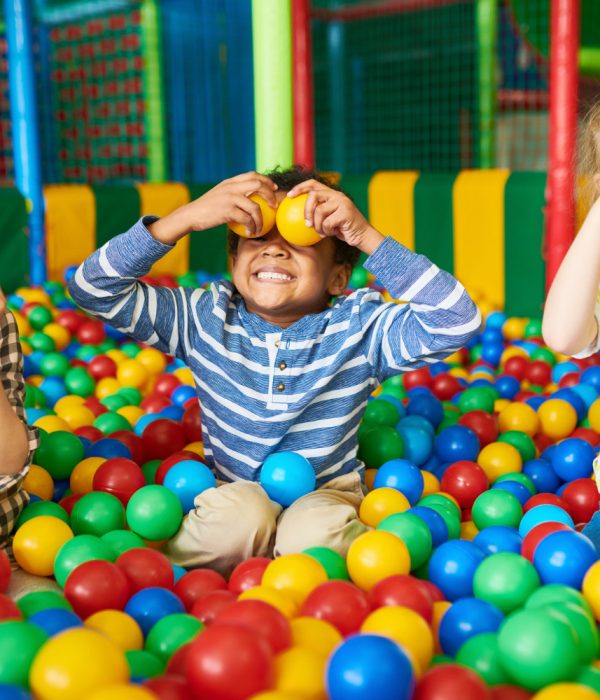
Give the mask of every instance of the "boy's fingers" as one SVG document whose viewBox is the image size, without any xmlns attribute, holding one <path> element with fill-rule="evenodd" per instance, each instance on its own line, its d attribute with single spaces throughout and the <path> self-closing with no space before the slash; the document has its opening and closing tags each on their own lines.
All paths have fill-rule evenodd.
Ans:
<svg viewBox="0 0 600 700">
<path fill-rule="evenodd" d="M 318 193 L 314 191 L 310 191 L 306 200 L 304 210 L 304 216 L 305 222 L 307 226 L 313 226 L 315 213 L 315 210 L 319 202 L 319 197 Z"/>
<path fill-rule="evenodd" d="M 325 202 L 318 205 L 315 212 L 314 225 L 316 231 L 326 235 L 330 235 L 328 230 L 325 227 L 325 220 L 329 217 L 336 211 L 336 207 L 335 203 L 329 202 Z"/>
<path fill-rule="evenodd" d="M 249 235 L 259 234 L 262 229 L 262 214 L 259 205 L 246 197 L 240 197 L 236 202 L 237 205 L 249 218 L 248 222 L 244 224 L 248 230 Z"/>
<path fill-rule="evenodd" d="M 293 187 L 287 194 L 288 197 L 293 197 L 312 191 L 327 191 L 331 192 L 332 190 L 321 183 L 315 180 L 306 180 Z"/>
</svg>

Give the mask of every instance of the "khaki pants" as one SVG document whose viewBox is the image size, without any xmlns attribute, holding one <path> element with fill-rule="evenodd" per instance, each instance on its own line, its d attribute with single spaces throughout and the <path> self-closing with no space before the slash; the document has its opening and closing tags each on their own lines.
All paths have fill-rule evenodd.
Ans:
<svg viewBox="0 0 600 700">
<path fill-rule="evenodd" d="M 195 509 L 186 516 L 178 533 L 165 546 L 164 550 L 174 564 L 186 567 L 210 567 L 227 576 L 241 561 L 254 556 L 268 557 L 300 552 L 309 547 L 323 546 L 332 548 L 344 557 L 352 541 L 368 529 L 358 518 L 358 509 L 363 498 L 362 485 L 358 473 L 354 472 L 336 478 L 296 501 L 285 510 L 278 504 L 270 500 L 262 487 L 257 482 L 237 481 L 206 490 L 195 499 Z"/>
</svg>

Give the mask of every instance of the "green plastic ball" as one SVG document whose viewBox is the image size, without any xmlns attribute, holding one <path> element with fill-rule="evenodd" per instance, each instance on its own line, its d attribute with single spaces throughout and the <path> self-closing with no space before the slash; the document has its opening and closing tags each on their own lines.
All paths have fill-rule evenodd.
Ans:
<svg viewBox="0 0 600 700">
<path fill-rule="evenodd" d="M 460 517 L 456 516 L 456 510 L 453 504 L 449 505 L 439 502 L 429 502 L 425 506 L 435 511 L 443 518 L 448 530 L 448 540 L 459 539 L 461 535 Z M 425 504 L 420 503 L 417 505 L 423 505 Z"/>
<path fill-rule="evenodd" d="M 599 645 L 598 630 L 594 618 L 588 615 L 583 608 L 576 604 L 571 602 L 564 602 L 562 603 L 552 603 L 538 610 L 545 611 L 550 611 L 565 620 L 573 629 L 577 638 L 577 642 L 576 646 L 579 652 L 581 664 L 585 665 L 591 663 L 597 656 L 599 649 Z"/>
<path fill-rule="evenodd" d="M 127 405 L 139 405 L 142 400 L 142 395 L 140 391 L 134 387 L 121 387 L 117 392 L 117 394 L 123 397 L 127 401 Z"/>
<path fill-rule="evenodd" d="M 513 494 L 501 489 L 495 489 L 484 492 L 478 496 L 473 505 L 472 510 L 472 519 L 478 529 L 481 530 L 487 527 L 501 525 L 516 528 L 519 524 L 523 514 L 519 500 Z"/>
<path fill-rule="evenodd" d="M 553 351 L 548 348 L 544 347 L 539 347 L 531 353 L 531 361 L 543 361 L 552 366 L 556 365 L 556 357 Z"/>
<path fill-rule="evenodd" d="M 100 354 L 104 354 L 108 351 L 117 347 L 116 341 L 112 338 L 105 338 L 101 343 L 97 345 L 97 349 Z"/>
<path fill-rule="evenodd" d="M 183 517 L 181 502 L 175 494 L 165 487 L 160 485 L 147 485 L 134 493 L 127 504 L 126 513 L 127 524 L 131 529 L 146 540 L 155 541 L 161 541 L 171 537 L 177 532 Z"/>
<path fill-rule="evenodd" d="M 0 683 L 17 686 L 25 689 L 29 689 L 29 671 L 35 656 L 48 639 L 48 635 L 38 626 L 25 621 L 11 621 L 3 621 L 0 625 Z"/>
<path fill-rule="evenodd" d="M 200 620 L 188 614 L 182 613 L 178 613 L 164 616 L 152 627 L 146 639 L 145 649 L 166 663 L 177 650 L 194 639 L 200 633 L 204 626 Z"/>
<path fill-rule="evenodd" d="M 362 420 L 372 426 L 383 425 L 394 428 L 400 419 L 400 414 L 397 407 L 384 399 L 374 399 L 369 401 L 365 410 Z"/>
<path fill-rule="evenodd" d="M 501 666 L 499 660 L 498 635 L 493 633 L 484 633 L 469 638 L 460 648 L 456 657 L 456 662 L 473 670 L 481 677 L 488 686 L 493 686 L 510 683 L 510 679 Z"/>
<path fill-rule="evenodd" d="M 447 508 L 450 508 L 451 512 L 460 520 L 462 514 L 460 508 L 449 498 L 442 494 L 434 493 L 425 496 L 418 501 L 419 506 L 433 507 L 433 505 L 440 505 Z"/>
<path fill-rule="evenodd" d="M 458 400 L 458 406 L 462 413 L 478 410 L 484 411 L 491 414 L 494 412 L 495 398 L 493 393 L 486 387 L 472 387 L 463 391 Z"/>
<path fill-rule="evenodd" d="M 135 343 L 128 342 L 130 343 L 125 343 L 120 346 L 120 350 L 124 353 L 131 358 L 135 358 L 142 348 Z"/>
<path fill-rule="evenodd" d="M 16 530 L 26 522 L 38 516 L 49 516 L 56 517 L 69 525 L 69 516 L 66 510 L 56 502 L 40 500 L 29 504 L 24 508 L 16 522 Z"/>
<path fill-rule="evenodd" d="M 54 352 L 56 348 L 55 341 L 49 336 L 42 332 L 38 331 L 28 337 L 28 341 L 33 350 L 43 353 L 50 353 Z"/>
<path fill-rule="evenodd" d="M 390 515 L 383 519 L 377 527 L 377 530 L 382 530 L 393 534 L 403 541 L 407 548 L 409 553 L 411 564 L 411 569 L 415 570 L 427 562 L 432 552 L 432 537 L 430 529 L 422 519 L 411 513 L 404 512 Z"/>
<path fill-rule="evenodd" d="M 528 597 L 540 586 L 540 580 L 537 571 L 531 562 L 518 554 L 511 552 L 500 552 L 489 556 L 479 564 L 473 579 L 473 588 L 475 597 L 485 600 L 494 605 L 505 614 L 523 606 Z"/>
<path fill-rule="evenodd" d="M 65 376 L 65 387 L 69 393 L 86 398 L 92 395 L 95 389 L 95 380 L 84 367 L 74 367 L 67 372 Z"/>
<path fill-rule="evenodd" d="M 86 561 L 97 560 L 101 560 L 112 561 L 112 551 L 109 546 L 98 537 L 92 535 L 85 534 L 77 535 L 66 543 L 59 549 L 54 562 L 54 574 L 59 585 L 63 588 L 70 573 L 78 566 Z"/>
<path fill-rule="evenodd" d="M 123 529 L 125 524 L 125 508 L 119 499 L 112 494 L 98 491 L 85 494 L 75 503 L 71 513 L 71 528 L 76 535 L 87 534 L 99 537 L 111 531 Z"/>
<path fill-rule="evenodd" d="M 93 422 L 93 426 L 101 431 L 103 434 L 108 435 L 116 431 L 123 430 L 131 431 L 131 425 L 125 417 L 114 412 L 109 411 L 96 417 Z"/>
<path fill-rule="evenodd" d="M 533 482 L 530 477 L 520 472 L 510 472 L 499 476 L 495 481 L 494 484 L 500 483 L 504 481 L 512 481 L 517 482 L 521 484 L 527 488 L 532 495 L 536 495 L 537 491 Z"/>
<path fill-rule="evenodd" d="M 155 484 L 155 476 L 158 469 L 161 463 L 161 460 L 152 460 L 145 463 L 141 468 L 145 478 L 147 485 Z"/>
<path fill-rule="evenodd" d="M 547 584 L 535 591 L 526 602 L 525 607 L 531 609 L 544 607 L 556 603 L 564 603 L 568 602 L 576 604 L 584 610 L 588 616 L 593 617 L 593 612 L 590 605 L 582 593 L 569 586 L 561 584 Z"/>
<path fill-rule="evenodd" d="M 349 282 L 349 286 L 353 289 L 358 289 L 367 286 L 369 281 L 369 273 L 364 267 L 360 266 L 355 266 L 352 271 L 351 276 Z"/>
<path fill-rule="evenodd" d="M 113 559 L 117 559 L 123 552 L 136 548 L 142 548 L 146 546 L 142 538 L 138 535 L 130 530 L 120 529 L 116 529 L 106 533 L 101 536 L 101 540 L 110 547 L 113 554 Z"/>
<path fill-rule="evenodd" d="M 575 680 L 575 682 L 588 687 L 600 693 L 600 670 L 594 666 L 587 666 L 582 668 Z"/>
<path fill-rule="evenodd" d="M 39 305 L 31 308 L 27 314 L 27 318 L 32 328 L 36 330 L 40 330 L 53 321 L 53 317 L 51 311 L 43 306 Z"/>
<path fill-rule="evenodd" d="M 528 321 L 525 327 L 524 334 L 524 338 L 538 337 L 542 337 L 542 320 L 539 318 L 535 318 Z"/>
<path fill-rule="evenodd" d="M 498 436 L 498 441 L 509 444 L 516 448 L 520 453 L 523 463 L 535 459 L 536 455 L 536 446 L 532 438 L 527 434 L 521 431 L 508 431 Z"/>
<path fill-rule="evenodd" d="M 45 376 L 62 377 L 66 375 L 70 368 L 70 364 L 68 358 L 63 354 L 56 352 L 50 352 L 43 357 L 40 362 L 40 373 Z"/>
<path fill-rule="evenodd" d="M 88 362 L 99 354 L 100 354 L 96 346 L 86 344 L 78 348 L 75 355 L 77 359 L 84 360 L 82 361 Z"/>
<path fill-rule="evenodd" d="M 580 655 L 576 645 L 576 636 L 572 627 L 565 621 L 546 609 L 522 609 L 512 613 L 504 622 L 498 633 L 501 666 L 514 682 L 534 692 L 547 685 L 569 680 L 575 676 L 580 665 Z"/>
<path fill-rule="evenodd" d="M 179 286 L 183 287 L 194 288 L 198 287 L 198 284 L 196 276 L 193 272 L 187 272 L 177 277 L 177 282 Z"/>
<path fill-rule="evenodd" d="M 125 652 L 126 659 L 130 672 L 132 678 L 141 679 L 147 679 L 162 675 L 164 671 L 165 664 L 156 655 L 144 650 L 129 650 Z"/>
<path fill-rule="evenodd" d="M 24 595 L 17 601 L 17 605 L 26 619 L 38 612 L 49 609 L 63 609 L 72 611 L 72 606 L 60 592 L 47 590 L 49 591 L 33 591 Z"/>
<path fill-rule="evenodd" d="M 40 445 L 37 449 L 34 456 L 34 463 L 46 469 L 55 480 L 61 480 L 68 479 L 75 466 L 84 459 L 84 448 L 82 443 L 76 435 L 66 431 L 55 431 L 51 433 L 40 432 Z"/>
<path fill-rule="evenodd" d="M 378 468 L 384 463 L 393 459 L 402 457 L 404 453 L 404 444 L 401 436 L 394 428 L 387 426 L 377 426 L 365 433 L 363 438 L 359 438 L 359 459 L 363 460 L 368 468 Z"/>
<path fill-rule="evenodd" d="M 339 553 L 332 549 L 327 547 L 314 547 L 304 550 L 304 553 L 309 555 L 318 561 L 323 567 L 327 574 L 329 580 L 349 580 L 349 577 L 345 559 Z"/>
<path fill-rule="evenodd" d="M 100 399 L 100 403 L 107 408 L 109 412 L 115 412 L 119 409 L 129 404 L 124 397 L 117 394 L 114 394 Z"/>
</svg>

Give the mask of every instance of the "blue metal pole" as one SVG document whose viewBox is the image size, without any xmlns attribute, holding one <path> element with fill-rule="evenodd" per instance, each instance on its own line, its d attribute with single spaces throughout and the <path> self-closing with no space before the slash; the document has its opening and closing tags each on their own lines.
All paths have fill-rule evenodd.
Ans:
<svg viewBox="0 0 600 700">
<path fill-rule="evenodd" d="M 4 0 L 4 8 L 8 53 L 10 108 L 12 127 L 16 185 L 26 199 L 29 213 L 30 250 L 30 279 L 32 284 L 39 285 L 46 281 L 46 259 L 44 225 L 44 206 L 42 180 L 40 138 L 35 81 L 30 0 Z"/>
</svg>

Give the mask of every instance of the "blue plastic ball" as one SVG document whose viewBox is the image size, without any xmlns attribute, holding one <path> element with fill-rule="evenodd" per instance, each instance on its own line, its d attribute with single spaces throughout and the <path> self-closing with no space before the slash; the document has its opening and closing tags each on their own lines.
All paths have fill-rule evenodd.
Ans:
<svg viewBox="0 0 600 700">
<path fill-rule="evenodd" d="M 261 485 L 267 493 L 270 499 L 286 507 L 299 498 L 313 491 L 316 484 L 316 479 L 314 469 L 310 462 L 303 456 L 295 452 L 284 451 L 270 455 L 265 461 L 262 466 L 259 480 Z"/>
<path fill-rule="evenodd" d="M 93 443 L 92 444 L 86 453 L 86 457 L 102 457 L 106 459 L 117 458 L 117 457 L 131 459 L 131 453 L 129 448 L 122 442 L 113 438 L 108 437 L 106 438 L 102 438 Z"/>
<path fill-rule="evenodd" d="M 194 508 L 194 501 L 195 497 L 207 489 L 216 487 L 216 480 L 214 475 L 210 469 L 203 463 L 192 459 L 177 462 L 170 468 L 164 478 L 163 485 L 177 495 L 182 505 L 183 512 L 186 513 Z"/>
<path fill-rule="evenodd" d="M 580 381 L 585 384 L 589 384 L 593 386 L 596 390 L 600 392 L 600 366 L 592 366 L 585 369 L 581 374 Z"/>
<path fill-rule="evenodd" d="M 530 509 L 523 516 L 519 525 L 519 533 L 521 537 L 525 537 L 529 531 L 538 525 L 547 522 L 555 522 L 562 523 L 574 529 L 574 523 L 570 515 L 562 508 L 558 506 L 550 504 L 543 504 Z"/>
<path fill-rule="evenodd" d="M 49 405 L 53 406 L 62 398 L 68 394 L 63 380 L 58 377 L 48 377 L 43 380 L 39 386 L 39 389 L 43 392 L 47 399 Z"/>
<path fill-rule="evenodd" d="M 386 462 L 377 469 L 374 480 L 374 488 L 387 487 L 396 489 L 405 495 L 412 506 L 420 499 L 423 492 L 424 484 L 424 480 L 420 469 L 414 464 L 406 459 L 397 458 Z"/>
<path fill-rule="evenodd" d="M 5 684 L 0 684 L 0 697 L 3 700 L 32 700 L 32 696 L 25 690 L 19 687 L 11 685 Z"/>
<path fill-rule="evenodd" d="M 407 415 L 398 422 L 396 428 L 398 430 L 404 427 L 412 427 L 424 429 L 433 437 L 435 434 L 435 430 L 432 424 L 424 417 L 419 415 Z"/>
<path fill-rule="evenodd" d="M 539 458 L 526 462 L 523 466 L 522 473 L 529 477 L 533 482 L 538 493 L 554 493 L 560 485 L 560 481 L 553 469 L 551 463 L 545 459 Z"/>
<path fill-rule="evenodd" d="M 582 420 L 587 416 L 587 408 L 583 399 L 575 392 L 570 388 L 563 388 L 558 390 L 551 395 L 551 398 L 556 399 L 562 399 L 571 405 L 576 410 L 578 422 Z"/>
<path fill-rule="evenodd" d="M 588 570 L 598 559 L 598 553 L 590 540 L 583 534 L 573 531 L 556 531 L 543 538 L 536 547 L 534 554 L 533 562 L 544 584 L 561 584 L 580 590 L 584 577 Z"/>
<path fill-rule="evenodd" d="M 411 399 L 408 404 L 407 409 L 408 415 L 416 415 L 421 416 L 427 420 L 435 429 L 441 423 L 444 417 L 444 409 L 441 401 L 431 394 L 425 395 L 425 394 Z"/>
<path fill-rule="evenodd" d="M 328 697 L 332 700 L 408 700 L 413 697 L 414 683 L 414 672 L 409 658 L 399 645 L 384 636 L 365 634 L 360 634 L 346 638 L 335 650 L 329 660 L 326 671 L 326 685 Z"/>
<path fill-rule="evenodd" d="M 557 362 L 552 369 L 551 374 L 551 378 L 554 383 L 558 384 L 563 377 L 568 374 L 573 373 L 580 373 L 580 367 L 575 363 L 571 361 Z"/>
<path fill-rule="evenodd" d="M 503 312 L 497 311 L 492 311 L 486 318 L 485 324 L 487 328 L 502 328 L 507 319 L 507 315 Z"/>
<path fill-rule="evenodd" d="M 473 542 L 478 547 L 487 555 L 495 554 L 501 552 L 511 552 L 521 554 L 522 538 L 516 528 L 504 526 L 490 526 L 482 530 L 474 537 Z"/>
<path fill-rule="evenodd" d="M 150 630 L 159 620 L 168 615 L 179 613 L 185 613 L 185 609 L 180 599 L 171 591 L 164 588 L 156 587 L 151 587 L 140 590 L 130 598 L 125 607 L 124 612 L 131 616 L 139 625 L 145 637 Z"/>
<path fill-rule="evenodd" d="M 172 405 L 164 408 L 157 414 L 160 418 L 164 418 L 178 422 L 183 418 L 184 410 L 180 406 Z"/>
<path fill-rule="evenodd" d="M 528 501 L 532 494 L 526 486 L 521 483 L 516 481 L 505 480 L 494 484 L 491 488 L 498 490 L 503 490 L 508 492 L 515 496 L 519 501 L 522 507 Z"/>
<path fill-rule="evenodd" d="M 593 386 L 589 384 L 578 384 L 570 387 L 571 391 L 578 395 L 584 402 L 588 409 L 594 402 L 598 397 L 598 390 Z"/>
<path fill-rule="evenodd" d="M 463 644 L 472 637 L 484 633 L 493 633 L 498 630 L 504 619 L 502 612 L 495 606 L 487 601 L 476 598 L 470 597 L 456 601 L 446 612 L 442 618 L 439 628 L 439 635 L 440 645 L 444 653 L 453 656 L 457 654 Z"/>
<path fill-rule="evenodd" d="M 558 477 L 564 481 L 568 481 L 591 476 L 593 469 L 592 463 L 595 457 L 595 449 L 586 441 L 579 438 L 567 438 L 556 445 L 552 457 L 552 466 Z"/>
<path fill-rule="evenodd" d="M 435 548 L 448 541 L 449 532 L 448 527 L 443 517 L 435 510 L 426 506 L 414 506 L 405 512 L 411 513 L 419 517 L 430 529 L 432 537 L 432 546 Z"/>
<path fill-rule="evenodd" d="M 189 400 L 193 398 L 197 398 L 197 393 L 195 387 L 188 385 L 179 385 L 171 392 L 170 397 L 174 404 L 178 406 L 182 406 Z"/>
<path fill-rule="evenodd" d="M 533 395 L 535 396 L 528 397 L 525 401 L 526 404 L 532 407 L 536 411 L 540 406 L 548 400 L 546 397 L 537 395 Z"/>
<path fill-rule="evenodd" d="M 174 583 L 177 583 L 178 580 L 188 573 L 188 571 L 184 568 L 180 566 L 173 564 L 172 563 L 172 567 L 174 575 Z"/>
<path fill-rule="evenodd" d="M 434 551 L 429 562 L 429 580 L 441 590 L 447 600 L 452 601 L 473 596 L 473 577 L 478 566 L 485 557 L 484 552 L 471 542 L 462 540 L 452 540 L 443 544 Z"/>
<path fill-rule="evenodd" d="M 459 425 L 454 425 L 446 428 L 439 433 L 435 440 L 435 452 L 442 462 L 448 462 L 452 463 L 463 460 L 476 461 L 480 448 L 479 441 L 475 432 L 465 426 Z"/>
<path fill-rule="evenodd" d="M 518 379 L 510 375 L 501 375 L 497 377 L 494 385 L 501 398 L 512 400 L 515 395 L 520 391 L 520 383 Z"/>
<path fill-rule="evenodd" d="M 433 435 L 426 429 L 419 427 L 408 425 L 399 425 L 397 430 L 403 440 L 404 446 L 404 457 L 409 461 L 420 467 L 428 461 L 432 455 L 434 440 Z"/>
<path fill-rule="evenodd" d="M 160 419 L 160 416 L 157 414 L 147 414 L 138 419 L 134 427 L 134 433 L 140 437 L 142 436 L 144 430 L 148 425 L 156 420 Z"/>
<path fill-rule="evenodd" d="M 36 625 L 46 632 L 49 636 L 53 636 L 67 629 L 75 627 L 82 626 L 82 621 L 74 612 L 60 608 L 49 608 L 40 611 L 31 616 L 28 621 Z"/>
</svg>

